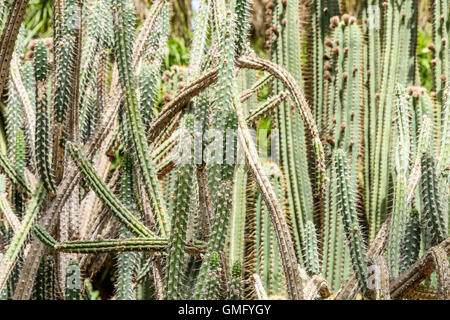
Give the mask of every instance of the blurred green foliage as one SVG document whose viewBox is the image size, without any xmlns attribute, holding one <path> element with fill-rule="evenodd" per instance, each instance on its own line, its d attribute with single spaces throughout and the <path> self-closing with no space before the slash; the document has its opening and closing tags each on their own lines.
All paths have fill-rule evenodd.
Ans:
<svg viewBox="0 0 450 320">
<path fill-rule="evenodd" d="M 53 11 L 53 0 L 31 0 L 28 7 L 25 18 L 25 26 L 29 31 L 28 38 L 30 39 L 34 37 L 39 34 L 40 37 L 47 37 L 51 36 L 52 29 Z"/>
<path fill-rule="evenodd" d="M 430 92 L 432 88 L 432 67 L 431 63 L 432 57 L 432 52 L 426 47 L 431 41 L 431 33 L 424 30 L 420 29 L 418 33 L 417 48 L 417 53 L 419 73 L 420 73 L 421 86 L 425 87 Z M 427 27 L 431 27 L 429 24 Z"/>
</svg>

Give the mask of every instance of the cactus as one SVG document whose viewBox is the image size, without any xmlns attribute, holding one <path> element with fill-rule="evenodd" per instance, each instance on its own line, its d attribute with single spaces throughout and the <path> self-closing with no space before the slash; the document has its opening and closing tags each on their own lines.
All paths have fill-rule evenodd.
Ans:
<svg viewBox="0 0 450 320">
<path fill-rule="evenodd" d="M 96 298 L 89 278 L 110 278 L 114 286 L 95 282 L 102 299 L 249 299 L 278 297 L 292 299 L 448 299 L 449 207 L 450 112 L 448 4 L 442 0 L 429 0 L 430 41 L 432 91 L 422 88 L 420 73 L 416 46 L 420 25 L 418 1 L 379 0 L 352 1 L 362 10 L 355 18 L 347 1 L 313 0 L 271 0 L 265 4 L 265 49 L 259 51 L 260 35 L 251 25 L 251 1 L 200 0 L 194 19 L 192 34 L 186 28 L 186 53 L 176 51 L 182 44 L 174 36 L 170 1 L 155 0 L 139 19 L 132 0 L 56 0 L 53 4 L 52 38 L 44 38 L 40 30 L 29 31 L 23 20 L 29 0 L 0 1 L 0 227 L 0 299 L 77 300 Z M 381 287 L 371 287 L 373 265 L 380 267 Z M 189 60 L 185 65 L 175 65 L 174 60 L 184 61 Z"/>
<path fill-rule="evenodd" d="M 355 198 L 354 185 L 351 174 L 348 171 L 348 166 L 345 153 L 342 149 L 338 149 L 335 154 L 337 186 L 337 191 L 338 207 L 343 223 L 347 241 L 351 253 L 353 270 L 357 276 L 359 284 L 364 293 L 367 293 L 368 288 L 367 285 L 367 254 L 364 241 L 358 219 L 355 204 Z"/>
</svg>

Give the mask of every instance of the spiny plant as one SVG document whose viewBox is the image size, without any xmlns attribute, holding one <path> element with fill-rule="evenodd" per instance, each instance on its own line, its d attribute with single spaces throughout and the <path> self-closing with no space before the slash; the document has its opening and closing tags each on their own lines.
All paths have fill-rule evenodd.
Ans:
<svg viewBox="0 0 450 320">
<path fill-rule="evenodd" d="M 269 0 L 265 6 L 267 60 L 257 56 L 248 43 L 250 0 L 201 0 L 194 18 L 189 64 L 168 66 L 171 2 L 154 0 L 143 21 L 138 24 L 132 0 L 54 0 L 51 38 L 33 38 L 23 25 L 28 0 L 0 1 L 0 82 L 2 117 L 0 136 L 0 299 L 76 300 L 93 298 L 91 279 L 108 268 L 115 290 L 102 299 L 329 299 L 449 299 L 449 219 L 450 161 L 449 8 L 446 0 L 431 0 L 432 37 L 432 92 L 421 87 L 416 49 L 419 13 L 416 0 L 363 0 L 360 18 L 350 16 L 344 1 L 312 0 L 306 4 L 298 0 Z"/>
</svg>

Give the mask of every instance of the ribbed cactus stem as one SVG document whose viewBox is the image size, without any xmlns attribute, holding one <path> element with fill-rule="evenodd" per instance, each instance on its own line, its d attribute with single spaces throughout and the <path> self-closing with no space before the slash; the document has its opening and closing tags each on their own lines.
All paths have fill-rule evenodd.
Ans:
<svg viewBox="0 0 450 320">
<path fill-rule="evenodd" d="M 227 298 L 229 300 L 241 300 L 242 298 L 243 281 L 242 280 L 242 267 L 241 263 L 238 261 L 233 264 L 231 273 L 231 277 L 229 281 L 228 287 Z"/>
<path fill-rule="evenodd" d="M 408 269 L 419 257 L 421 237 L 420 238 L 421 230 L 420 216 L 417 210 L 413 209 L 410 214 L 406 223 L 405 230 L 402 240 L 400 249 L 401 249 L 400 255 L 401 259 L 400 264 L 400 273 L 402 273 Z"/>
<path fill-rule="evenodd" d="M 55 275 L 55 262 L 53 256 L 47 255 L 42 257 L 37 273 L 34 284 L 33 289 L 32 295 L 33 299 L 38 300 L 56 300 Z"/>
<path fill-rule="evenodd" d="M 249 17 L 250 12 L 249 12 L 251 5 L 251 0 L 235 0 L 234 12 L 236 16 L 236 24 L 235 31 L 236 35 L 235 40 L 235 49 L 237 55 L 243 55 L 247 42 L 248 32 L 250 24 Z"/>
<path fill-rule="evenodd" d="M 51 131 L 50 105 L 47 100 L 47 83 L 49 74 L 48 57 L 48 51 L 44 42 L 39 40 L 34 51 L 34 64 L 36 87 L 36 131 L 35 150 L 38 172 L 43 182 L 46 189 L 51 192 L 54 192 L 55 188 L 51 164 L 51 149 L 52 141 L 50 133 Z"/>
<path fill-rule="evenodd" d="M 170 229 L 170 221 L 168 221 L 166 205 L 163 196 L 160 184 L 157 178 L 154 166 L 151 159 L 149 157 L 150 153 L 138 104 L 136 92 L 136 82 L 132 70 L 132 51 L 133 49 L 131 37 L 133 33 L 135 19 L 133 4 L 127 0 L 113 0 L 112 2 L 114 13 L 114 34 L 115 44 L 114 48 L 119 72 L 120 83 L 125 93 L 125 103 L 127 124 L 129 127 L 131 141 L 135 160 L 139 167 L 145 189 L 150 199 L 155 216 L 161 235 L 166 235 Z"/>
<path fill-rule="evenodd" d="M 208 256 L 208 262 L 207 279 L 205 287 L 203 294 L 203 298 L 207 300 L 218 300 L 220 292 L 220 279 L 221 275 L 220 258 L 219 254 L 215 250 Z"/>
<path fill-rule="evenodd" d="M 389 241 L 388 248 L 389 256 L 388 261 L 390 268 L 390 273 L 392 277 L 397 277 L 399 273 L 400 261 L 401 261 L 400 252 L 401 239 L 404 237 L 405 227 L 407 220 L 408 205 L 407 200 L 407 179 L 409 172 L 409 156 L 411 152 L 411 147 L 410 143 L 411 139 L 410 124 L 409 116 L 411 112 L 409 102 L 407 98 L 405 89 L 400 85 L 398 85 L 396 95 L 396 111 L 397 119 L 395 128 L 394 161 L 395 178 L 394 191 L 394 202 L 391 220 Z"/>
<path fill-rule="evenodd" d="M 316 229 L 313 222 L 309 220 L 306 222 L 305 231 L 305 238 L 304 242 L 306 245 L 304 250 L 305 260 L 306 269 L 310 275 L 316 275 L 320 273 L 320 264 L 319 257 L 318 244 L 316 232 Z"/>
<path fill-rule="evenodd" d="M 208 247 L 210 252 L 214 251 L 221 252 L 225 246 L 225 239 L 227 232 L 229 218 L 232 202 L 232 183 L 236 154 L 236 144 L 235 137 L 226 135 L 231 131 L 237 128 L 236 114 L 233 109 L 232 99 L 234 92 L 234 72 L 235 68 L 234 59 L 234 18 L 231 12 L 227 11 L 222 19 L 220 49 L 221 57 L 219 61 L 218 88 L 216 95 L 216 103 L 214 107 L 215 117 L 213 117 L 213 123 L 212 127 L 215 133 L 213 139 L 210 144 L 213 148 L 208 166 L 209 186 L 211 195 L 215 195 L 212 199 L 214 210 L 212 220 Z M 207 274 L 206 263 L 203 263 L 197 280 L 196 291 L 197 294 L 202 294 L 207 278 Z M 229 155 L 231 149 L 233 154 Z"/>
<path fill-rule="evenodd" d="M 191 135 L 193 128 L 193 117 L 186 116 L 184 119 L 184 125 L 183 132 L 180 137 L 179 144 L 184 144 L 183 150 L 178 159 L 179 163 L 175 171 L 175 189 L 172 219 L 172 229 L 170 235 L 170 239 L 166 264 L 166 281 L 165 285 L 166 299 L 171 300 L 185 298 L 183 290 L 183 279 L 182 279 L 184 268 L 184 251 L 187 239 L 188 225 L 189 217 L 191 210 L 191 199 L 193 194 L 194 186 L 195 169 L 192 156 L 193 148 L 193 138 Z"/>
<path fill-rule="evenodd" d="M 135 299 L 135 293 L 133 289 L 133 278 L 138 265 L 138 258 L 137 253 L 131 252 L 124 252 L 122 253 L 118 253 L 117 258 L 117 268 L 118 272 L 116 284 L 117 296 L 119 300 L 131 300 Z M 120 199 L 126 208 L 131 211 L 133 210 L 133 195 L 132 164 L 132 160 L 130 155 L 126 154 L 123 161 L 123 168 L 121 182 Z M 132 236 L 132 233 L 123 226 L 119 231 L 121 237 L 128 238 Z"/>
<path fill-rule="evenodd" d="M 360 288 L 366 293 L 368 289 L 367 282 L 368 274 L 367 253 L 360 225 L 358 219 L 355 202 L 354 182 L 348 171 L 348 165 L 345 152 L 341 149 L 336 151 L 335 160 L 337 184 L 337 192 L 338 206 L 344 227 L 347 243 L 350 249 L 353 269 L 357 277 Z"/>
<path fill-rule="evenodd" d="M 447 227 L 445 223 L 444 213 L 442 209 L 436 174 L 436 164 L 430 148 L 426 154 L 422 156 L 421 167 L 422 172 L 421 183 L 421 187 L 423 207 L 423 214 L 426 226 L 426 237 L 425 242 L 426 247 L 436 245 L 442 241 L 447 237 Z"/>
</svg>

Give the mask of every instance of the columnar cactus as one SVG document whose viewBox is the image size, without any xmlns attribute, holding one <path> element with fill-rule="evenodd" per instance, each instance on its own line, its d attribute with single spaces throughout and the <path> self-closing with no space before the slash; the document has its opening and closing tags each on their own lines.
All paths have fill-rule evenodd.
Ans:
<svg viewBox="0 0 450 320">
<path fill-rule="evenodd" d="M 317 0 L 269 0 L 265 5 L 265 53 L 259 50 L 258 32 L 253 33 L 251 1 L 201 0 L 195 13 L 192 34 L 186 28 L 186 44 L 173 37 L 171 1 L 155 0 L 138 21 L 133 0 L 54 0 L 51 39 L 29 30 L 23 22 L 28 0 L 0 1 L 0 193 L 0 299 L 70 300 L 93 299 L 98 288 L 102 299 L 254 299 L 258 298 L 319 299 L 449 299 L 448 281 L 449 225 L 450 94 L 448 41 L 450 28 L 447 1 L 430 0 L 431 41 L 429 45 L 432 87 L 429 93 L 421 84 L 424 63 L 417 63 L 416 44 L 420 26 L 417 0 L 360 0 L 361 13 L 352 18 L 347 1 Z M 113 287 L 101 281 L 111 278 Z M 187 62 L 177 66 L 173 60 Z"/>
</svg>

